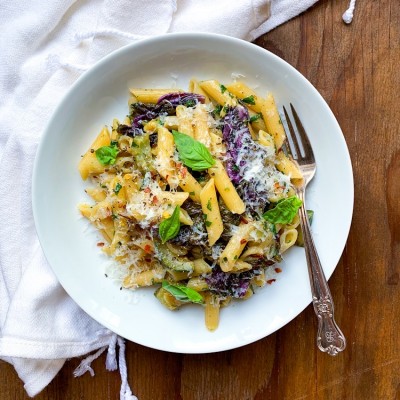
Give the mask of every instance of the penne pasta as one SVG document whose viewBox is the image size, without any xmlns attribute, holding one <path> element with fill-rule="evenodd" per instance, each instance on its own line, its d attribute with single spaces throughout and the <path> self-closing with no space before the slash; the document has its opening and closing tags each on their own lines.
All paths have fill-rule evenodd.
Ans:
<svg viewBox="0 0 400 400">
<path fill-rule="evenodd" d="M 275 151 L 275 143 L 273 137 L 269 134 L 263 130 L 260 130 L 258 134 L 258 142 L 264 146 L 274 151 Z"/>
<path fill-rule="evenodd" d="M 278 110 L 276 106 L 275 100 L 272 94 L 268 94 L 262 106 L 261 111 L 268 133 L 270 133 L 274 139 L 276 149 L 279 150 L 282 146 L 286 139 L 286 135 L 282 123 Z"/>
<path fill-rule="evenodd" d="M 217 197 L 214 184 L 214 179 L 210 179 L 207 183 L 202 190 L 200 194 L 200 199 L 206 227 L 208 234 L 208 241 L 210 246 L 214 245 L 221 235 L 223 231 L 223 225 L 219 208 L 218 203 Z"/>
<path fill-rule="evenodd" d="M 291 160 L 288 156 L 287 157 L 283 151 L 279 151 L 276 155 L 276 166 L 278 170 L 289 176 L 291 180 L 300 180 L 302 179 L 302 175 L 298 167 L 293 160 Z"/>
<path fill-rule="evenodd" d="M 200 193 L 202 189 L 201 185 L 196 180 L 188 171 L 186 167 L 180 167 L 177 173 L 178 173 L 179 182 L 179 186 L 183 191 L 187 192 L 192 200 L 198 203 L 200 203 Z"/>
<path fill-rule="evenodd" d="M 218 297 L 211 294 L 212 293 L 207 293 L 205 296 L 205 324 L 208 330 L 213 331 L 217 329 L 219 324 L 219 314 L 220 306 Z"/>
<path fill-rule="evenodd" d="M 163 126 L 159 125 L 157 129 L 158 129 L 158 137 L 157 154 L 155 162 L 155 167 L 157 171 L 168 183 L 172 188 L 176 188 L 177 184 L 177 179 L 174 165 L 173 165 L 172 161 L 175 149 L 173 136 L 170 131 Z"/>
<path fill-rule="evenodd" d="M 280 252 L 283 253 L 286 251 L 295 244 L 298 236 L 298 232 L 296 229 L 292 228 L 290 229 L 286 229 L 281 233 L 279 241 L 280 243 Z"/>
<path fill-rule="evenodd" d="M 266 131 L 266 126 L 260 111 L 257 113 L 251 110 L 249 110 L 249 114 L 250 118 L 249 120 L 252 127 L 255 132 L 259 132 L 261 130 Z"/>
<path fill-rule="evenodd" d="M 130 89 L 129 115 L 120 119 L 113 119 L 110 132 L 107 127 L 103 128 L 79 162 L 78 169 L 82 179 L 91 181 L 94 185 L 84 190 L 93 204 L 80 203 L 77 210 L 103 235 L 97 244 L 105 254 L 113 258 L 118 282 L 123 289 L 133 290 L 156 285 L 155 296 L 161 304 L 171 311 L 191 303 L 204 305 L 205 325 L 210 332 L 218 328 L 220 309 L 236 299 L 248 300 L 253 294 L 253 286 L 265 287 L 267 266 L 280 261 L 281 255 L 298 242 L 299 217 L 297 212 L 300 202 L 296 195 L 296 186 L 303 178 L 295 162 L 281 148 L 286 139 L 274 97 L 270 94 L 264 99 L 242 81 L 224 84 L 215 79 L 200 81 L 194 78 L 189 83 L 189 92 L 181 93 L 180 89 Z M 159 99 L 170 94 L 164 102 Z"/>
<path fill-rule="evenodd" d="M 180 105 L 176 107 L 176 114 L 178 121 L 178 131 L 182 133 L 184 133 L 193 138 L 194 134 L 191 115 L 188 108 L 182 105 Z"/>
<path fill-rule="evenodd" d="M 208 113 L 205 105 L 200 105 L 194 109 L 194 114 L 193 118 L 194 126 L 194 138 L 198 141 L 206 146 L 207 148 L 211 148 L 211 140 L 209 132 L 208 121 Z"/>
<path fill-rule="evenodd" d="M 221 269 L 225 272 L 232 271 L 236 262 L 239 258 L 244 248 L 248 242 L 250 238 L 250 234 L 255 227 L 250 223 L 246 224 L 242 223 L 234 234 L 229 241 L 227 245 L 221 254 L 219 258 L 219 262 Z"/>
<path fill-rule="evenodd" d="M 150 103 L 154 104 L 157 103 L 160 98 L 161 97 L 167 94 L 172 93 L 182 92 L 182 90 L 174 88 L 166 89 L 148 89 L 132 88 L 131 90 L 130 88 L 130 93 L 134 96 L 134 100 L 138 101 L 136 102 Z"/>
<path fill-rule="evenodd" d="M 104 172 L 105 166 L 100 163 L 96 156 L 96 150 L 104 146 L 109 146 L 111 141 L 110 134 L 108 128 L 104 127 L 102 130 L 80 161 L 78 167 L 80 174 L 83 180 L 86 180 L 90 174 L 99 174 Z"/>
<path fill-rule="evenodd" d="M 228 85 L 227 86 L 228 91 L 234 95 L 239 99 L 244 101 L 247 107 L 257 113 L 261 112 L 263 107 L 264 100 L 256 94 L 256 92 L 248 87 L 247 85 L 240 81 L 238 81 Z"/>
<path fill-rule="evenodd" d="M 204 90 L 200 87 L 199 82 L 195 79 L 191 79 L 189 82 L 189 88 L 188 86 L 189 92 L 198 94 L 204 96 L 205 100 L 205 104 L 209 104 L 210 102 L 210 100 L 208 96 Z"/>
<path fill-rule="evenodd" d="M 245 211 L 245 205 L 243 201 L 239 196 L 228 175 L 221 162 L 217 160 L 214 166 L 209 169 L 210 176 L 214 178 L 215 186 L 217 189 L 224 202 L 230 211 L 234 213 L 241 214 Z"/>
<path fill-rule="evenodd" d="M 204 90 L 208 95 L 208 96 L 222 106 L 233 106 L 237 105 L 237 101 L 232 94 L 229 93 L 224 85 L 222 85 L 216 80 L 210 80 L 206 81 L 203 81 L 199 84 L 202 90 Z"/>
</svg>

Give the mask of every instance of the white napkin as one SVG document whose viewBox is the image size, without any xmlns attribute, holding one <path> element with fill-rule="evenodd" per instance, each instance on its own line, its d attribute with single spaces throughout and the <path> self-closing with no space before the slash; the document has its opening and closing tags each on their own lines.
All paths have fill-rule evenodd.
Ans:
<svg viewBox="0 0 400 400">
<path fill-rule="evenodd" d="M 312 5 L 317 0 L 273 0 L 272 5 L 272 18 L 268 20 L 268 0 L 244 0 L 236 2 L 229 0 L 160 0 L 39 0 L 35 1 L 13 0 L 2 4 L 0 19 L 0 206 L 3 214 L 0 234 L 0 358 L 13 364 L 29 395 L 34 396 L 51 381 L 63 365 L 66 358 L 81 356 L 93 351 L 99 350 L 82 362 L 76 373 L 93 372 L 89 363 L 109 346 L 106 365 L 109 370 L 117 367 L 115 345 L 119 345 L 119 366 L 122 378 L 121 399 L 133 399 L 127 380 L 123 340 L 94 321 L 77 306 L 61 287 L 44 257 L 36 235 L 31 208 L 31 175 L 36 150 L 41 134 L 55 107 L 86 66 L 95 62 L 105 55 L 135 39 L 176 31 L 197 31 L 222 33 L 248 40 L 252 40 Z"/>
</svg>

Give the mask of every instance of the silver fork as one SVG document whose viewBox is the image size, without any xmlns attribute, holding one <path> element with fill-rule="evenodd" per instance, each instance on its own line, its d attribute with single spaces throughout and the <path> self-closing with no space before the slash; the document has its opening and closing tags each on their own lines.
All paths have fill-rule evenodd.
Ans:
<svg viewBox="0 0 400 400">
<path fill-rule="evenodd" d="M 311 233 L 305 205 L 305 191 L 307 184 L 311 181 L 315 174 L 316 170 L 316 164 L 314 154 L 310 142 L 303 126 L 292 104 L 290 104 L 293 117 L 299 135 L 298 139 L 288 114 L 285 107 L 283 107 L 289 131 L 290 132 L 286 132 L 289 139 L 289 147 L 293 158 L 297 163 L 303 175 L 304 179 L 302 183 L 295 187 L 296 193 L 302 202 L 302 205 L 299 211 L 301 228 L 303 233 L 304 245 L 309 274 L 312 296 L 314 310 L 318 318 L 318 322 L 317 345 L 320 350 L 334 356 L 345 349 L 346 345 L 345 337 L 336 323 L 334 317 L 334 304 L 317 252 Z"/>
</svg>

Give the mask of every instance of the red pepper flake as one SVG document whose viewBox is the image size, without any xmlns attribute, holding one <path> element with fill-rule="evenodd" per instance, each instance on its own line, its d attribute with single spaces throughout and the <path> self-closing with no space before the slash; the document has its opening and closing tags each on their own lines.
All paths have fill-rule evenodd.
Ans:
<svg viewBox="0 0 400 400">
<path fill-rule="evenodd" d="M 98 242 L 97 245 L 99 247 L 103 247 L 104 246 L 104 242 Z"/>
<path fill-rule="evenodd" d="M 151 191 L 149 187 L 146 187 L 144 190 L 145 193 L 150 193 Z"/>
<path fill-rule="evenodd" d="M 177 161 L 176 166 L 179 170 L 182 166 L 182 163 L 178 162 Z"/>
<path fill-rule="evenodd" d="M 149 258 L 145 258 L 145 261 L 149 263 L 151 262 L 151 259 Z"/>
<path fill-rule="evenodd" d="M 275 267 L 275 272 L 280 273 L 282 272 L 282 269 L 277 267 L 276 269 Z"/>
<path fill-rule="evenodd" d="M 248 220 L 242 216 L 241 215 L 240 220 L 241 222 L 245 224 L 248 224 Z"/>
<path fill-rule="evenodd" d="M 167 174 L 165 178 L 168 182 L 169 175 Z"/>
<path fill-rule="evenodd" d="M 158 203 L 158 199 L 157 196 L 154 196 L 152 200 L 153 205 L 154 204 L 157 204 Z"/>
<path fill-rule="evenodd" d="M 144 251 L 149 254 L 150 254 L 152 249 L 150 245 L 148 244 L 147 243 L 144 247 Z"/>
<path fill-rule="evenodd" d="M 271 284 L 277 280 L 275 279 L 271 279 L 266 281 L 268 282 L 266 283 Z"/>
<path fill-rule="evenodd" d="M 240 244 L 244 244 L 248 242 L 247 241 L 246 239 L 241 239 Z"/>
<path fill-rule="evenodd" d="M 182 168 L 181 171 L 182 178 L 185 178 L 187 174 L 187 168 Z"/>
</svg>

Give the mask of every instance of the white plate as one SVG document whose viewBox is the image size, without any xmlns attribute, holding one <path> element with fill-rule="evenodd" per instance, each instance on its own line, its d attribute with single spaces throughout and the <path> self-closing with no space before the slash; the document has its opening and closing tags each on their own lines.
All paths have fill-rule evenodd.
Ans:
<svg viewBox="0 0 400 400">
<path fill-rule="evenodd" d="M 78 213 L 77 203 L 88 200 L 84 192 L 85 183 L 81 181 L 77 168 L 80 157 L 87 149 L 104 124 L 111 124 L 113 117 L 123 118 L 128 112 L 128 87 L 187 87 L 190 78 L 207 79 L 217 78 L 222 82 L 230 82 L 232 73 L 244 75 L 244 80 L 260 94 L 273 92 L 279 106 L 292 102 L 300 115 L 314 148 L 318 167 L 317 174 L 307 193 L 307 206 L 315 211 L 313 226 L 314 237 L 326 275 L 330 277 L 343 251 L 350 227 L 353 207 L 353 180 L 350 158 L 341 130 L 328 106 L 313 86 L 295 69 L 275 55 L 252 44 L 228 37 L 208 34 L 170 34 L 136 43 L 118 50 L 102 60 L 80 78 L 60 104 L 49 123 L 38 150 L 33 177 L 33 209 L 37 230 L 45 255 L 62 285 L 74 300 L 92 317 L 121 336 L 146 346 L 167 351 L 186 353 L 205 353 L 231 349 L 253 342 L 274 332 L 298 315 L 312 301 L 304 253 L 300 247 L 289 251 L 282 266 L 283 271 L 274 284 L 268 285 L 247 301 L 237 302 L 221 311 L 220 327 L 211 334 L 205 327 L 202 307 L 188 306 L 176 312 L 167 311 L 153 296 L 154 289 L 143 289 L 133 292 L 122 290 L 111 279 L 104 277 L 105 267 L 109 262 L 96 245 L 99 240 L 98 235 Z"/>
</svg>

